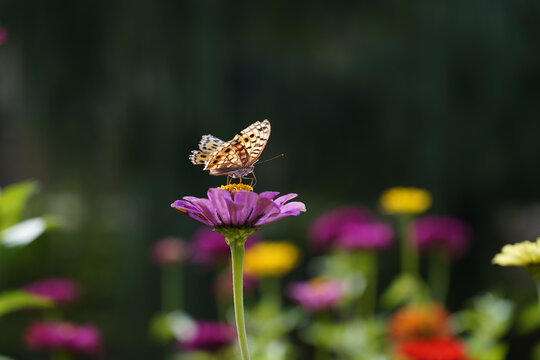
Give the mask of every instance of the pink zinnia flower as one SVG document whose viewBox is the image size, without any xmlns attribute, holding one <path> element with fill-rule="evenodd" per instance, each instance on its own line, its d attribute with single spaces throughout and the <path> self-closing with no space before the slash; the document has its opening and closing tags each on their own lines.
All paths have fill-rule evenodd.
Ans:
<svg viewBox="0 0 540 360">
<path fill-rule="evenodd" d="M 417 240 L 419 249 L 424 252 L 437 248 L 442 249 L 449 254 L 451 258 L 458 258 L 462 256 L 466 250 L 469 244 L 471 233 L 469 226 L 462 220 L 448 216 L 435 216 L 431 215 L 418 218 L 411 226 L 411 230 L 413 234 L 412 238 Z"/>
<path fill-rule="evenodd" d="M 379 222 L 367 222 L 365 223 L 352 223 L 345 225 L 339 235 L 337 235 L 336 246 L 340 248 L 353 251 L 366 250 L 374 250 L 386 248 L 391 244 L 394 238 L 394 232 L 392 227 L 387 224 Z"/>
<path fill-rule="evenodd" d="M 80 286 L 75 282 L 67 278 L 51 277 L 25 285 L 22 289 L 34 295 L 49 299 L 57 304 L 62 305 L 71 303 L 77 300 L 80 296 Z"/>
<path fill-rule="evenodd" d="M 317 311 L 324 310 L 336 307 L 339 303 L 344 295 L 344 290 L 342 285 L 339 281 L 328 279 L 316 278 L 309 281 L 291 284 L 288 289 L 288 294 L 290 298 L 296 301 L 307 310 L 312 311 Z"/>
<path fill-rule="evenodd" d="M 93 355 L 99 355 L 101 351 L 101 338 L 98 330 L 93 325 L 81 325 L 65 322 L 35 322 L 26 329 L 24 337 L 25 342 L 30 350 L 35 350 L 56 351 L 60 350 L 78 354 Z"/>
<path fill-rule="evenodd" d="M 361 224 L 373 221 L 374 217 L 370 211 L 360 207 L 349 206 L 345 206 L 322 214 L 314 221 L 309 230 L 309 241 L 316 247 L 321 248 L 325 248 L 333 246 L 336 239 L 342 232 L 344 228 L 352 224 Z"/>
<path fill-rule="evenodd" d="M 234 326 L 226 323 L 212 322 L 206 322 L 202 321 L 196 323 L 194 331 L 186 337 L 178 340 L 179 345 L 181 349 L 190 350 L 199 350 L 211 352 L 217 351 L 232 344 L 236 337 L 236 332 Z"/>
<path fill-rule="evenodd" d="M 182 263 L 189 255 L 189 250 L 187 245 L 182 239 L 174 237 L 167 237 L 160 240 L 153 245 L 151 249 L 151 257 L 154 263 L 159 266 L 173 265 Z"/>
<path fill-rule="evenodd" d="M 191 196 L 185 196 L 182 200 L 178 200 L 171 204 L 171 207 L 188 214 L 192 218 L 205 224 L 217 227 L 246 228 L 254 228 L 274 222 L 288 216 L 296 216 L 306 211 L 305 205 L 300 202 L 287 202 L 297 196 L 297 194 L 288 194 L 274 199 L 280 192 L 265 191 L 259 194 L 251 191 L 242 190 L 230 192 L 224 189 L 212 188 L 207 191 L 208 198 L 199 198 Z"/>
</svg>

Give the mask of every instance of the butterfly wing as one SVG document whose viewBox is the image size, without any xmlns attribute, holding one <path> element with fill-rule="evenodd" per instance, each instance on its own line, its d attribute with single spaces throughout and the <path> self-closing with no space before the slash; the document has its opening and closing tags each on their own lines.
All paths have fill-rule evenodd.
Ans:
<svg viewBox="0 0 540 360">
<path fill-rule="evenodd" d="M 243 164 L 238 152 L 236 144 L 232 140 L 222 145 L 223 146 L 210 155 L 210 158 L 206 164 L 204 170 L 209 170 L 212 175 L 216 174 L 223 175 L 228 174 L 228 171 L 233 172 L 238 169 L 243 168 Z"/>
<path fill-rule="evenodd" d="M 189 159 L 193 164 L 198 165 L 202 165 L 207 163 L 212 157 L 212 153 L 216 151 L 226 143 L 224 141 L 211 135 L 204 135 L 201 139 L 199 146 L 200 151 L 198 150 L 193 150 L 189 157 Z"/>
<path fill-rule="evenodd" d="M 249 156 L 248 163 L 244 162 L 245 166 L 249 166 L 253 164 L 259 157 L 264 149 L 269 139 L 271 130 L 271 126 L 269 121 L 266 119 L 261 122 L 257 121 L 245 129 L 241 131 L 240 137 Z"/>
<path fill-rule="evenodd" d="M 216 151 L 224 145 L 225 143 L 224 141 L 220 139 L 209 134 L 207 135 L 202 136 L 201 140 L 199 144 L 199 149 L 202 151 L 210 154 Z"/>
<path fill-rule="evenodd" d="M 197 150 L 192 150 L 192 152 L 189 156 L 189 160 L 195 165 L 204 165 L 210 158 L 210 154 Z"/>
</svg>

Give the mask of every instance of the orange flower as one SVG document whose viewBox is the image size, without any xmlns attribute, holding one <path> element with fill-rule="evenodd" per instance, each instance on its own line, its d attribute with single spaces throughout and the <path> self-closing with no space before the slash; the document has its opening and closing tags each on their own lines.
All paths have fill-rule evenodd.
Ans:
<svg viewBox="0 0 540 360">
<path fill-rule="evenodd" d="M 402 341 L 415 338 L 424 337 L 440 336 L 448 334 L 448 314 L 442 306 L 436 303 L 427 303 L 423 304 L 415 303 L 402 308 L 393 315 L 389 323 L 389 334 L 392 339 L 396 341 Z"/>
</svg>

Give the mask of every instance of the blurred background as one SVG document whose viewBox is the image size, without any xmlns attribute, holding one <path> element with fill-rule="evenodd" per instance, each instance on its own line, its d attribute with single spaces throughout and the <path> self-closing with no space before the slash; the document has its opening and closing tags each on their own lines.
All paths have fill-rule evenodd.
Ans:
<svg viewBox="0 0 540 360">
<path fill-rule="evenodd" d="M 203 196 L 208 188 L 224 184 L 225 177 L 213 177 L 187 161 L 190 151 L 197 148 L 201 135 L 210 133 L 226 141 L 256 120 L 270 119 L 273 133 L 261 159 L 284 153 L 285 157 L 257 167 L 257 191 L 296 192 L 309 209 L 305 215 L 263 228 L 264 239 L 293 241 L 310 254 L 306 241 L 307 227 L 318 214 L 344 204 L 362 205 L 377 211 L 381 191 L 392 186 L 415 186 L 428 189 L 435 199 L 430 213 L 459 216 L 471 225 L 474 235 L 470 252 L 455 266 L 448 306 L 457 308 L 476 293 L 493 288 L 514 298 L 533 298 L 530 280 L 523 271 L 492 267 L 491 259 L 504 243 L 535 239 L 540 233 L 540 148 L 538 141 L 540 102 L 540 3 L 532 0 L 384 1 L 261 1 L 255 2 L 115 0 L 76 1 L 54 0 L 46 1 L 0 0 L 0 24 L 9 34 L 0 48 L 0 187 L 28 179 L 40 181 L 42 191 L 28 204 L 28 214 L 52 213 L 62 217 L 65 227 L 48 232 L 22 251 L 9 252 L 0 265 L 1 291 L 47 276 L 68 276 L 83 284 L 84 300 L 69 309 L 71 319 L 81 322 L 93 321 L 102 330 L 108 359 L 150 359 L 159 347 L 148 338 L 148 323 L 160 307 L 158 269 L 149 261 L 148 250 L 154 241 L 170 234 L 189 239 L 199 224 L 169 208 L 169 203 L 186 195 Z M 216 319 L 209 273 L 187 268 L 185 310 L 199 318 Z M 1 352 L 19 359 L 32 359 L 23 347 L 19 336 L 32 314 L 4 317 L 0 323 Z M 391 251 L 381 267 L 393 270 L 396 254 Z M 305 271 L 302 266 L 289 276 L 300 279 Z"/>
</svg>

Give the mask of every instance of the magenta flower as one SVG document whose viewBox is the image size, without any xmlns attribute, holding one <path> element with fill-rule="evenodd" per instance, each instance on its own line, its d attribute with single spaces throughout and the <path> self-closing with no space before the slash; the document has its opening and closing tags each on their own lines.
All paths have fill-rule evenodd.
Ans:
<svg viewBox="0 0 540 360">
<path fill-rule="evenodd" d="M 342 285 L 339 281 L 328 279 L 316 278 L 309 281 L 291 284 L 288 289 L 288 296 L 300 304 L 304 308 L 309 311 L 319 311 L 334 308 L 338 305 L 344 295 L 344 290 Z"/>
<path fill-rule="evenodd" d="M 460 258 L 466 250 L 469 244 L 471 233 L 469 226 L 466 223 L 459 219 L 447 216 L 424 216 L 417 219 L 411 226 L 411 231 L 413 231 L 413 237 L 417 240 L 419 249 L 424 252 L 437 248 L 441 248 L 448 253 L 451 258 Z"/>
<path fill-rule="evenodd" d="M 99 331 L 93 325 L 81 325 L 65 322 L 35 322 L 28 327 L 25 332 L 24 339 L 26 344 L 30 350 L 35 350 L 56 351 L 61 350 L 76 354 L 93 355 L 93 356 L 101 354 L 101 339 Z"/>
<path fill-rule="evenodd" d="M 234 326 L 226 323 L 210 322 L 197 322 L 194 331 L 186 337 L 178 340 L 179 346 L 181 349 L 188 350 L 201 350 L 203 351 L 214 352 L 232 344 L 236 337 L 236 332 Z"/>
<path fill-rule="evenodd" d="M 352 223 L 345 225 L 339 235 L 337 235 L 336 246 L 343 249 L 355 251 L 366 250 L 374 250 L 386 248 L 391 244 L 394 238 L 394 232 L 392 227 L 384 223 L 378 222 L 367 222 L 365 223 Z"/>
<path fill-rule="evenodd" d="M 177 264 L 181 263 L 188 258 L 189 254 L 189 250 L 188 246 L 182 239 L 174 237 L 166 237 L 153 244 L 150 254 L 153 261 L 156 265 L 160 266 L 164 266 Z"/>
<path fill-rule="evenodd" d="M 225 240 L 224 236 L 218 232 L 206 227 L 204 227 L 199 229 L 193 234 L 191 247 L 192 259 L 194 263 L 205 265 L 211 265 L 217 262 L 227 262 L 230 258 L 230 249 Z M 252 244 L 260 240 L 259 236 L 254 233 L 248 237 L 245 246 L 248 247 Z"/>
<path fill-rule="evenodd" d="M 5 41 L 7 38 L 7 30 L 4 28 L 0 26 L 0 45 L 2 45 Z"/>
<path fill-rule="evenodd" d="M 341 233 L 343 229 L 351 224 L 360 224 L 373 221 L 373 216 L 371 212 L 363 208 L 350 206 L 345 206 L 322 214 L 314 221 L 309 230 L 309 238 L 311 243 L 316 247 L 321 248 L 325 248 L 333 246 L 336 239 Z"/>
<path fill-rule="evenodd" d="M 268 191 L 258 194 L 254 192 L 242 190 L 230 192 L 224 189 L 212 188 L 207 191 L 208 198 L 199 198 L 191 196 L 183 197 L 183 200 L 178 200 L 171 204 L 171 207 L 188 214 L 192 218 L 205 224 L 217 227 L 248 228 L 254 228 L 274 222 L 288 216 L 296 216 L 306 211 L 305 205 L 300 202 L 287 202 L 297 196 L 297 194 L 289 194 L 273 199 L 280 193 Z"/>
<path fill-rule="evenodd" d="M 70 279 L 57 277 L 51 277 L 25 285 L 22 289 L 34 295 L 49 299 L 59 305 L 69 304 L 77 300 L 80 296 L 81 291 L 79 285 Z"/>
</svg>

